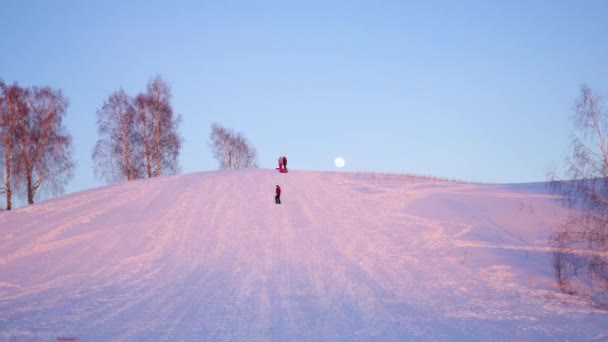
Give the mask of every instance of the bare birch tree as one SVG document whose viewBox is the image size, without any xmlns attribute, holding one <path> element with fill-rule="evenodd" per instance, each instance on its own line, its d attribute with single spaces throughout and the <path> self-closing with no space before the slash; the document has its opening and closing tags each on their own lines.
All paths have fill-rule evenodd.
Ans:
<svg viewBox="0 0 608 342">
<path fill-rule="evenodd" d="M 138 128 L 140 129 L 142 138 L 142 145 L 144 154 L 147 177 L 155 177 L 178 173 L 180 169 L 178 159 L 182 143 L 182 139 L 178 132 L 179 126 L 182 120 L 181 115 L 174 116 L 173 110 L 170 102 L 172 94 L 170 88 L 158 75 L 148 83 L 146 93 L 138 95 L 135 100 L 137 111 Z"/>
<path fill-rule="evenodd" d="M 183 140 L 177 131 L 182 120 L 181 115 L 175 116 L 170 102 L 171 98 L 171 89 L 158 75 L 148 83 L 146 93 L 141 93 L 133 99 L 122 90 L 111 95 L 98 112 L 99 139 L 93 153 L 96 175 L 112 182 L 147 177 L 155 177 L 178 173 L 180 169 L 178 159 Z"/>
<path fill-rule="evenodd" d="M 92 156 L 94 163 L 94 169 L 96 177 L 104 179 L 109 182 L 129 181 L 143 177 L 143 158 L 140 146 L 141 136 L 136 126 L 135 110 L 132 99 L 121 89 L 110 95 L 97 112 L 97 120 L 99 137 L 93 151 Z"/>
<path fill-rule="evenodd" d="M 551 243 L 554 248 L 553 263 L 557 282 L 563 292 L 588 297 L 595 306 L 608 309 L 608 133 L 608 113 L 602 106 L 602 98 L 594 95 L 589 87 L 583 85 L 573 118 L 577 134 L 572 139 L 572 153 L 566 160 L 566 175 L 569 180 L 561 180 L 554 174 L 550 174 L 550 184 L 553 190 L 563 195 L 566 202 L 572 209 L 571 214 L 560 230 L 551 237 Z"/>
<path fill-rule="evenodd" d="M 141 135 L 142 152 L 144 157 L 145 173 L 148 178 L 153 177 L 153 163 L 152 159 L 153 153 L 153 141 L 152 134 L 153 130 L 152 121 L 149 117 L 148 106 L 148 97 L 144 94 L 139 94 L 135 99 L 135 104 L 137 128 Z"/>
<path fill-rule="evenodd" d="M 214 123 L 211 125 L 210 144 L 214 158 L 218 161 L 220 169 L 257 168 L 257 153 L 255 149 L 247 140 L 242 133 L 238 133 Z"/>
<path fill-rule="evenodd" d="M 19 147 L 16 163 L 15 173 L 20 182 L 25 188 L 28 204 L 33 204 L 35 195 L 39 189 L 44 189 L 54 195 L 63 193 L 66 185 L 73 176 L 74 163 L 72 159 L 72 140 L 63 123 L 67 108 L 69 103 L 60 90 L 54 90 L 48 87 L 39 88 L 34 87 L 27 90 L 27 108 L 17 140 Z"/>
<path fill-rule="evenodd" d="M 12 210 L 12 201 L 13 191 L 12 186 L 14 181 L 12 177 L 15 169 L 15 159 L 18 154 L 19 147 L 17 140 L 20 132 L 23 119 L 27 110 L 26 91 L 16 83 L 10 86 L 0 81 L 0 136 L 3 150 L 4 174 L 2 180 L 1 188 L 3 193 L 6 198 L 6 210 Z"/>
<path fill-rule="evenodd" d="M 239 132 L 234 139 L 234 150 L 235 154 L 234 157 L 235 168 L 244 168 L 257 167 L 257 152 L 242 133 Z"/>
</svg>

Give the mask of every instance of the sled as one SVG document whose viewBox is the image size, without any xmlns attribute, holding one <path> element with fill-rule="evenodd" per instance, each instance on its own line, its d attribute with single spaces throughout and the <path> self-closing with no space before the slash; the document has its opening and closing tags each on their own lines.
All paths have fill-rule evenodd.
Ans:
<svg viewBox="0 0 608 342">
<path fill-rule="evenodd" d="M 279 172 L 283 173 L 287 173 L 288 172 L 287 169 L 283 168 L 279 169 L 280 168 L 276 168 L 274 169 L 279 170 Z"/>
</svg>

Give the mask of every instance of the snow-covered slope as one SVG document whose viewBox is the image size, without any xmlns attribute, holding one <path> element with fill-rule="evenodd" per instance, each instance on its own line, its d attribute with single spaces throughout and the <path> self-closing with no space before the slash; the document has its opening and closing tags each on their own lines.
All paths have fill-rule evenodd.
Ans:
<svg viewBox="0 0 608 342">
<path fill-rule="evenodd" d="M 549 233 L 567 214 L 553 195 L 533 187 L 465 184 L 391 175 L 293 171 L 284 175 L 272 170 L 253 169 L 189 174 L 120 184 L 77 193 L 0 215 L 0 340 L 17 341 L 79 338 L 83 341 L 209 341 L 462 340 L 583 340 L 608 338 L 608 315 L 561 293 L 555 287 L 546 243 Z M 274 204 L 274 185 L 283 186 L 282 205 Z"/>
</svg>

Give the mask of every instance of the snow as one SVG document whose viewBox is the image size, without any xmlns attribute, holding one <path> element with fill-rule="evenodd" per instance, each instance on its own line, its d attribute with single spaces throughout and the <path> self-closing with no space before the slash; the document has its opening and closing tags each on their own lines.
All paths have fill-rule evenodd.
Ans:
<svg viewBox="0 0 608 342">
<path fill-rule="evenodd" d="M 396 175 L 291 171 L 283 175 L 274 170 L 252 169 L 196 173 L 123 183 L 77 193 L 0 214 L 0 340 L 23 341 L 74 339 L 85 341 L 249 341 L 548 340 L 579 340 L 608 339 L 608 313 L 594 309 L 581 299 L 559 293 L 553 278 L 547 238 L 567 215 L 558 198 L 537 186 L 478 185 Z M 282 185 L 281 206 L 274 203 L 275 184 Z"/>
</svg>

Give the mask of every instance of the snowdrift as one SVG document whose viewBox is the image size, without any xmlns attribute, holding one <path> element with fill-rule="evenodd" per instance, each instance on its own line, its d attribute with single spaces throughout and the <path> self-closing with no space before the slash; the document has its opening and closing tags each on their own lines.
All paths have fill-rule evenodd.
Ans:
<svg viewBox="0 0 608 342">
<path fill-rule="evenodd" d="M 548 234 L 565 218 L 566 211 L 553 195 L 536 186 L 477 185 L 393 175 L 291 171 L 283 175 L 274 170 L 253 169 L 197 173 L 124 183 L 81 192 L 0 214 L 0 340 L 27 341 L 78 339 L 84 341 L 302 341 L 373 340 L 384 341 L 417 340 L 584 340 L 608 338 L 608 315 L 571 296 L 561 294 L 554 283 L 547 243 Z M 275 185 L 282 187 L 282 205 L 274 204 Z"/>
</svg>

